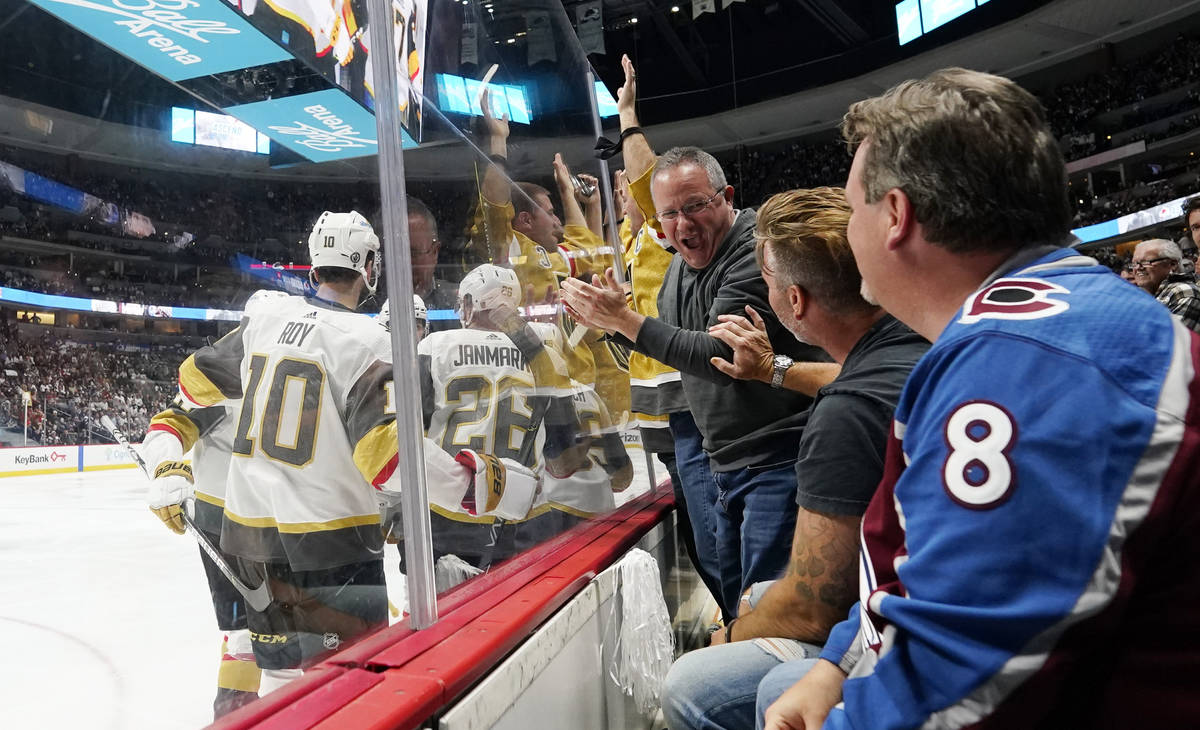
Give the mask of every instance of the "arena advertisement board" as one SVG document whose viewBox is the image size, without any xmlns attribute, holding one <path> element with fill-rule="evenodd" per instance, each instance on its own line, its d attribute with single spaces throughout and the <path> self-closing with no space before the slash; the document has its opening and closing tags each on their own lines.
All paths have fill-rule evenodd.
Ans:
<svg viewBox="0 0 1200 730">
<path fill-rule="evenodd" d="M 376 125 L 374 115 L 339 90 L 327 89 L 322 91 L 230 107 L 223 110 L 264 133 L 273 140 L 314 162 L 321 162 L 373 155 L 377 152 Z M 404 148 L 415 147 L 415 142 L 402 130 Z"/>
<path fill-rule="evenodd" d="M 77 446 L 51 446 L 49 447 L 26 447 L 0 448 L 0 477 L 75 472 L 79 470 L 81 461 L 81 449 Z"/>
<path fill-rule="evenodd" d="M 80 471 L 90 471 L 133 468 L 138 466 L 126 448 L 118 444 L 102 444 L 100 445 L 85 445 L 81 447 L 82 455 Z"/>
<path fill-rule="evenodd" d="M 29 0 L 36 5 L 148 69 L 172 81 L 176 81 L 281 61 L 291 57 L 287 52 L 269 40 L 221 0 Z"/>
<path fill-rule="evenodd" d="M 26 476 L 132 468 L 138 467 L 127 449 L 117 444 L 41 446 L 0 448 L 0 477 Z"/>
</svg>

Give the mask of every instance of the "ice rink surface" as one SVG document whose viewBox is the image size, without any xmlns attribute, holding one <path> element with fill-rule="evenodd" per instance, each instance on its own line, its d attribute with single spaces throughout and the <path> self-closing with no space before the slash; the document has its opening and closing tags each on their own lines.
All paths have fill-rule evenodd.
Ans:
<svg viewBox="0 0 1200 730">
<path fill-rule="evenodd" d="M 145 506 L 145 478 L 134 468 L 107 471 L 0 478 L 0 636 L 4 637 L 5 657 L 0 666 L 0 696 L 4 710 L 0 726 L 16 729 L 87 728 L 91 730 L 189 730 L 210 724 L 221 645 L 197 544 L 191 536 L 171 533 Z M 619 504 L 646 490 L 646 466 L 641 449 L 629 449 L 637 474 L 634 485 L 616 498 Z M 386 562 L 389 592 L 397 606 L 403 602 L 396 547 L 389 545 Z M 660 480 L 667 473 L 656 463 Z"/>
</svg>

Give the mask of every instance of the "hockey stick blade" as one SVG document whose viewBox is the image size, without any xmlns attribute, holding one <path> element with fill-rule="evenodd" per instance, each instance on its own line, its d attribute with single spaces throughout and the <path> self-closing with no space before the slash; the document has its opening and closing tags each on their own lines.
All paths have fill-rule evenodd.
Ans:
<svg viewBox="0 0 1200 730">
<path fill-rule="evenodd" d="M 245 598 L 248 604 L 257 611 L 262 612 L 268 607 L 272 600 L 266 580 L 256 588 L 251 588 L 239 579 L 225 559 L 207 537 L 198 529 L 186 510 L 180 510 L 186 527 L 197 541 L 201 548 L 209 557 L 220 571 L 240 594 Z M 107 414 L 100 417 L 100 424 L 126 449 L 148 479 L 153 478 L 145 461 Z"/>
</svg>

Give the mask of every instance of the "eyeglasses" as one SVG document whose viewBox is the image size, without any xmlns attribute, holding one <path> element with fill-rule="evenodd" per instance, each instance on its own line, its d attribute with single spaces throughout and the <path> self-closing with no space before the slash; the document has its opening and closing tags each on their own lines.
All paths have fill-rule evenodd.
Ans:
<svg viewBox="0 0 1200 730">
<path fill-rule="evenodd" d="M 1167 257 L 1160 257 L 1154 259 L 1137 262 L 1131 262 L 1130 266 L 1134 270 L 1144 270 L 1157 263 L 1165 261 L 1172 261 L 1174 260 Z"/>
<path fill-rule="evenodd" d="M 718 191 L 702 201 L 687 204 L 676 210 L 668 210 L 659 212 L 657 216 L 659 220 L 668 221 L 675 221 L 680 215 L 684 215 L 690 218 L 698 214 L 707 208 L 713 200 L 722 195 L 723 191 Z"/>
</svg>

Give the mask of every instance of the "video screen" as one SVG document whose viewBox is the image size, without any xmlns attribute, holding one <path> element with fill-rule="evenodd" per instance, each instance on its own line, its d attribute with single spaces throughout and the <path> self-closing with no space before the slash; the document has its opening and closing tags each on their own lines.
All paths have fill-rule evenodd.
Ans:
<svg viewBox="0 0 1200 730">
<path fill-rule="evenodd" d="M 171 140 L 175 142 L 194 144 L 261 154 L 270 154 L 270 139 L 247 124 L 229 115 L 208 112 L 177 107 L 173 107 L 171 118 Z"/>
<path fill-rule="evenodd" d="M 478 80 L 464 78 L 450 74 L 436 74 L 439 108 L 444 112 L 476 116 L 480 116 L 482 112 L 480 105 L 482 86 Z M 527 94 L 523 86 L 491 83 L 488 86 L 490 93 L 489 97 L 492 114 L 498 118 L 507 115 L 511 122 L 522 124 L 531 124 L 532 116 Z"/>
<path fill-rule="evenodd" d="M 921 14 L 923 30 L 927 33 L 944 24 L 976 8 L 975 0 L 921 0 Z"/>
<path fill-rule="evenodd" d="M 370 51 L 368 28 L 373 19 L 369 17 L 366 0 L 264 0 L 260 2 L 241 2 L 241 11 L 257 29 L 287 48 L 294 56 L 346 91 L 356 101 L 372 111 L 375 105 L 373 73 L 367 60 Z M 396 66 L 402 125 L 413 139 L 420 140 L 422 105 L 425 71 L 428 0 L 392 0 L 392 16 L 381 20 L 392 28 L 397 51 Z"/>
<path fill-rule="evenodd" d="M 921 20 L 920 8 L 918 0 L 904 0 L 895 7 L 896 14 L 899 44 L 904 45 L 919 37 L 923 34 Z"/>
</svg>

